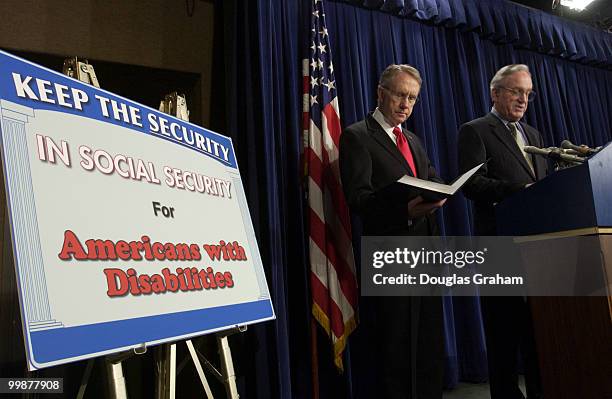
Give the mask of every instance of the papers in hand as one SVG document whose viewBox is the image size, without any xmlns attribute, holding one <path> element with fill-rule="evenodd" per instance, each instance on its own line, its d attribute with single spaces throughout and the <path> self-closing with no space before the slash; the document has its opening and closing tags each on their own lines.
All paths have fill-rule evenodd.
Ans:
<svg viewBox="0 0 612 399">
<path fill-rule="evenodd" d="M 414 187 L 420 188 L 428 192 L 436 193 L 442 197 L 446 197 L 454 195 L 476 172 L 485 163 L 481 163 L 457 178 L 451 185 L 448 185 L 431 181 L 419 179 L 417 178 L 405 175 L 396 182 Z"/>
</svg>

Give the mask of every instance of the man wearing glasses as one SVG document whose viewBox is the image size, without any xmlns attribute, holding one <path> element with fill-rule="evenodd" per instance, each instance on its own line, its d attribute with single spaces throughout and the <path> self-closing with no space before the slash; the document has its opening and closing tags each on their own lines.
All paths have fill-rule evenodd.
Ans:
<svg viewBox="0 0 612 399">
<path fill-rule="evenodd" d="M 401 196 L 391 194 L 384 189 L 405 175 L 415 176 L 421 179 L 440 182 L 418 137 L 401 126 L 412 113 L 421 88 L 422 81 L 418 70 L 408 65 L 390 65 L 382 72 L 377 90 L 378 107 L 363 120 L 346 128 L 340 138 L 339 157 L 342 185 L 350 210 L 361 218 L 364 236 L 417 236 L 436 235 L 438 230 L 433 212 L 443 205 L 445 201 L 424 201 L 417 190 Z M 391 398 L 442 399 L 443 348 L 442 306 L 440 297 L 362 297 L 360 304 L 361 323 L 357 333 L 367 342 L 367 361 L 371 366 L 362 381 L 366 389 L 375 385 L 376 398 Z M 356 391 L 365 398 L 369 395 L 358 387 Z"/>
<path fill-rule="evenodd" d="M 464 194 L 474 204 L 474 235 L 491 236 L 497 235 L 494 205 L 546 176 L 548 164 L 544 158 L 531 156 L 522 149 L 527 145 L 541 147 L 543 143 L 540 133 L 534 128 L 520 121 L 535 96 L 530 72 L 527 66 L 522 64 L 514 64 L 503 67 L 495 74 L 490 83 L 490 92 L 493 104 L 491 113 L 462 125 L 459 131 L 458 146 L 459 169 L 461 174 L 482 162 L 487 162 L 464 187 Z M 523 395 L 518 386 L 518 354 L 523 355 L 527 396 L 531 399 L 540 397 L 539 375 L 529 304 L 521 297 L 482 297 L 481 302 L 486 339 L 491 399 L 524 399 Z"/>
</svg>

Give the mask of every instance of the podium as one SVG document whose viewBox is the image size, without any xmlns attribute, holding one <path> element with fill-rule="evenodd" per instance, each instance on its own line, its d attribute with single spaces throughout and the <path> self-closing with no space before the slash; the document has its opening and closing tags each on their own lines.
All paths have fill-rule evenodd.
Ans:
<svg viewBox="0 0 612 399">
<path fill-rule="evenodd" d="M 550 279 L 571 276 L 578 280 L 585 274 L 591 274 L 595 270 L 604 290 L 583 296 L 533 296 L 529 298 L 531 308 L 544 397 L 558 399 L 569 398 L 612 398 L 612 294 L 610 290 L 612 279 L 612 145 L 608 145 L 581 165 L 561 170 L 507 199 L 496 206 L 498 235 L 515 236 L 517 241 L 526 244 L 527 252 L 522 252 L 525 263 L 529 267 L 529 250 L 537 249 L 540 259 L 531 259 L 532 264 L 541 261 L 541 253 L 547 253 L 559 260 L 559 272 Z M 582 246 L 582 252 L 575 249 Z"/>
</svg>

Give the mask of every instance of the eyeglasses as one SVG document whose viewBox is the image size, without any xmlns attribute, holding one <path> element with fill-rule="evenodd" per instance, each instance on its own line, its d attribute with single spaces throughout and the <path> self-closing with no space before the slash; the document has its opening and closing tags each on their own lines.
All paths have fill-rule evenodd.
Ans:
<svg viewBox="0 0 612 399">
<path fill-rule="evenodd" d="M 415 104 L 419 99 L 419 97 L 411 94 L 405 94 L 397 92 L 387 87 L 381 85 L 381 87 L 389 92 L 395 100 L 400 102 L 407 101 L 411 104 Z"/>
<path fill-rule="evenodd" d="M 536 96 L 536 92 L 531 90 L 526 92 L 522 90 L 508 88 L 503 86 L 497 86 L 497 88 L 500 88 L 506 90 L 514 96 L 514 97 L 519 98 L 524 98 L 526 95 L 528 101 L 530 102 L 534 100 Z"/>
</svg>

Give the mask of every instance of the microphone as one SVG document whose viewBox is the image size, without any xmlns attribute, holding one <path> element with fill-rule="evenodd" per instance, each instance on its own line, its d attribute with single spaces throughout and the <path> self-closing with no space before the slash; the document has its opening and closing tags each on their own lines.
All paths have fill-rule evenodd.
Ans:
<svg viewBox="0 0 612 399">
<path fill-rule="evenodd" d="M 561 152 L 565 154 L 574 155 L 582 157 L 583 155 L 579 152 L 572 149 L 560 149 Z"/>
<path fill-rule="evenodd" d="M 598 147 L 594 149 L 589 147 L 585 145 L 579 145 L 579 146 L 572 143 L 571 141 L 567 140 L 563 140 L 561 143 L 561 148 L 575 151 L 579 153 L 580 155 L 587 156 L 592 155 L 598 152 L 601 148 L 602 147 Z"/>
<path fill-rule="evenodd" d="M 565 153 L 562 149 L 555 147 L 550 147 L 545 149 L 532 146 L 525 146 L 524 151 L 531 154 L 543 156 L 559 161 L 563 161 L 573 163 L 583 163 L 585 159 L 581 156 L 573 155 Z"/>
</svg>

